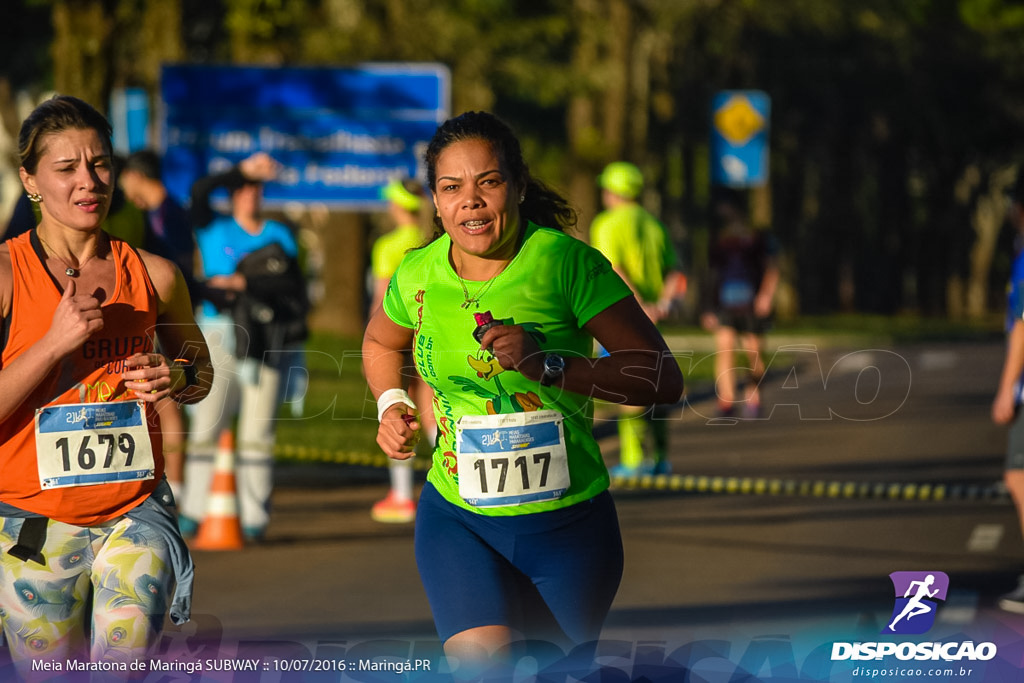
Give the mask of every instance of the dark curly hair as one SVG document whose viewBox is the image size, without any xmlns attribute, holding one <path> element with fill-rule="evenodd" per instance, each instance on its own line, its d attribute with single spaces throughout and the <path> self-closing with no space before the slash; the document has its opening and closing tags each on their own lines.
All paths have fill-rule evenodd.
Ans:
<svg viewBox="0 0 1024 683">
<path fill-rule="evenodd" d="M 564 232 L 573 229 L 577 222 L 577 212 L 563 196 L 540 181 L 531 177 L 518 140 L 509 126 L 492 113 L 471 111 L 445 121 L 436 131 L 426 150 L 427 183 L 432 191 L 436 191 L 436 166 L 441 153 L 452 144 L 469 140 L 479 140 L 489 143 L 497 156 L 504 164 L 513 179 L 525 189 L 523 201 L 520 205 L 520 216 L 539 225 L 556 229 Z M 434 240 L 445 232 L 439 217 L 434 217 Z"/>
</svg>

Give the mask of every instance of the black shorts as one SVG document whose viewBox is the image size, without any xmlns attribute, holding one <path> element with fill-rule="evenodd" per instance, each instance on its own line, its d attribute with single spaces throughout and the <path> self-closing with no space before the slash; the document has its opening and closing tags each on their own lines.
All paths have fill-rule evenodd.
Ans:
<svg viewBox="0 0 1024 683">
<path fill-rule="evenodd" d="M 735 329 L 737 333 L 746 334 L 763 335 L 772 328 L 772 317 L 758 317 L 749 309 L 733 310 L 726 309 L 716 313 L 718 319 L 721 326 Z"/>
</svg>

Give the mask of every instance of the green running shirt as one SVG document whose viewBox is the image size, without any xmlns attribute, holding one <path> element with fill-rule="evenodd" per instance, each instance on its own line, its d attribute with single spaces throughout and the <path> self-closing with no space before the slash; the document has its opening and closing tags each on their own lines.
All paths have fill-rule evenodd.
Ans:
<svg viewBox="0 0 1024 683">
<path fill-rule="evenodd" d="M 590 238 L 592 246 L 602 252 L 616 268 L 621 269 L 633 283 L 644 302 L 650 303 L 657 302 L 662 292 L 666 273 L 676 266 L 676 254 L 670 239 L 664 227 L 657 219 L 636 203 L 628 203 L 601 213 L 592 221 Z"/>
<path fill-rule="evenodd" d="M 529 223 L 519 253 L 489 286 L 479 281 L 466 282 L 471 296 L 484 286 L 479 307 L 461 308 L 466 296 L 449 260 L 451 240 L 447 234 L 425 247 L 407 254 L 390 282 L 383 304 L 384 311 L 395 324 L 414 330 L 413 355 L 419 375 L 433 388 L 438 438 L 428 479 L 449 502 L 484 515 L 503 516 L 524 514 L 562 508 L 591 498 L 609 486 L 609 476 L 593 434 L 593 402 L 589 397 L 561 390 L 558 386 L 544 387 L 514 371 L 505 371 L 474 338 L 475 313 L 489 311 L 497 321 L 525 326 L 545 352 L 558 352 L 569 358 L 592 358 L 594 339 L 581 328 L 594 316 L 632 293 L 601 253 L 570 235 Z M 456 450 L 456 422 L 461 416 L 519 412 L 555 409 L 564 416 L 563 427 L 568 457 L 570 486 L 561 499 L 510 506 L 481 508 L 471 506 L 459 496 Z"/>
</svg>

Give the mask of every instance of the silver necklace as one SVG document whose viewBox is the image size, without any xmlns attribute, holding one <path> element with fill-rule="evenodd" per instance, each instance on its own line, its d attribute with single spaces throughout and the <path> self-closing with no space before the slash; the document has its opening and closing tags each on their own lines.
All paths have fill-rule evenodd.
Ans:
<svg viewBox="0 0 1024 683">
<path fill-rule="evenodd" d="M 97 248 L 90 255 L 80 262 L 77 268 L 72 266 L 68 261 L 58 255 L 51 245 L 37 232 L 40 241 L 45 248 L 52 256 L 65 265 L 65 275 L 69 277 L 77 277 L 86 264 L 95 257 L 97 253 Z"/>
</svg>

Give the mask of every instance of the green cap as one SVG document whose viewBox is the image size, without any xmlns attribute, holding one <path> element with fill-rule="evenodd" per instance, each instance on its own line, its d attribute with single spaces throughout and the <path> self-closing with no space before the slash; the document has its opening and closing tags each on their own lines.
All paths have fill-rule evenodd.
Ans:
<svg viewBox="0 0 1024 683">
<path fill-rule="evenodd" d="M 616 161 L 607 165 L 598 178 L 598 183 L 602 188 L 621 196 L 630 199 L 637 198 L 643 186 L 643 176 L 640 170 L 634 164 L 623 161 Z"/>
<path fill-rule="evenodd" d="M 411 212 L 415 212 L 419 211 L 422 202 L 422 198 L 407 189 L 401 180 L 394 179 L 381 189 L 381 197 L 385 200 L 396 204 L 406 210 Z"/>
</svg>

